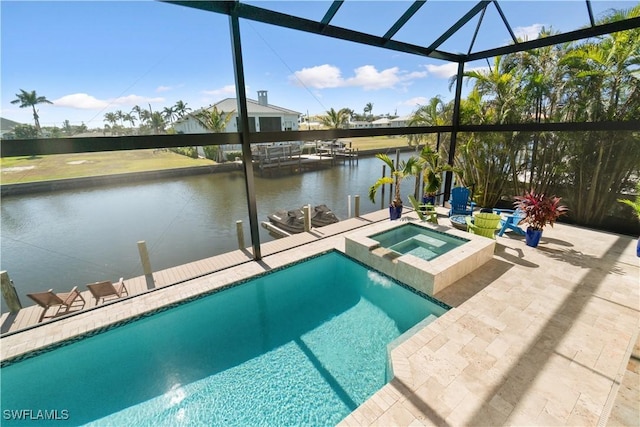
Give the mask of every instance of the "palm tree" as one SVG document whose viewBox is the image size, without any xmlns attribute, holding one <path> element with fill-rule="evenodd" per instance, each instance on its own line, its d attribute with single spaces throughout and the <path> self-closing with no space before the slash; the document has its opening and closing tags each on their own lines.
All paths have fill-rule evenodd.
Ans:
<svg viewBox="0 0 640 427">
<path fill-rule="evenodd" d="M 432 97 L 426 105 L 419 106 L 417 110 L 413 112 L 408 122 L 408 126 L 443 126 L 451 123 L 451 111 L 450 104 L 445 104 L 439 95 L 438 96 Z M 409 135 L 408 140 L 410 146 L 418 146 L 422 141 L 426 139 L 432 142 L 433 138 L 437 135 L 433 134 L 417 134 L 415 135 Z"/>
<path fill-rule="evenodd" d="M 118 118 L 116 114 L 113 112 L 109 112 L 104 115 L 104 121 L 110 123 L 111 134 L 113 135 L 115 130 L 115 126 L 117 122 Z"/>
<path fill-rule="evenodd" d="M 363 111 L 365 115 L 366 116 L 368 112 L 370 116 L 372 113 L 373 105 L 374 104 L 370 102 L 366 104 L 363 110 Z"/>
<path fill-rule="evenodd" d="M 141 108 L 139 115 L 140 120 L 141 124 L 147 124 L 151 121 L 152 113 L 150 110 L 142 109 Z"/>
<path fill-rule="evenodd" d="M 394 198 L 391 204 L 395 207 L 399 207 L 402 206 L 402 201 L 400 189 L 400 185 L 401 181 L 411 176 L 415 176 L 421 172 L 421 165 L 419 160 L 417 157 L 413 156 L 406 160 L 400 161 L 397 167 L 387 154 L 379 153 L 374 156 L 383 161 L 389 168 L 390 172 L 390 176 L 381 177 L 369 188 L 369 198 L 373 204 L 375 201 L 375 196 L 379 187 L 385 184 L 394 184 Z"/>
<path fill-rule="evenodd" d="M 118 121 L 119 119 L 120 123 L 120 124 L 123 128 L 124 124 L 124 114 L 122 110 L 118 110 L 114 113 Z"/>
<path fill-rule="evenodd" d="M 179 100 L 179 102 L 178 100 L 173 108 L 174 112 L 177 114 L 178 118 L 182 118 L 192 109 L 186 106 L 188 105 L 181 100 Z"/>
<path fill-rule="evenodd" d="M 63 125 L 63 132 L 67 135 L 72 135 L 73 131 L 73 130 L 70 124 L 69 120 L 64 120 Z"/>
<path fill-rule="evenodd" d="M 36 130 L 39 134 L 41 130 L 39 120 L 39 116 L 35 107 L 38 104 L 54 104 L 43 96 L 38 96 L 35 90 L 30 92 L 20 89 L 20 93 L 15 95 L 18 98 L 10 102 L 13 104 L 20 104 L 19 107 L 24 108 L 32 107 L 35 126 Z"/>
<path fill-rule="evenodd" d="M 325 116 L 321 116 L 321 121 L 324 126 L 335 129 L 338 129 L 345 126 L 348 121 L 349 117 L 349 111 L 347 108 L 343 108 L 337 111 L 332 108 L 326 111 L 327 114 Z"/>
<path fill-rule="evenodd" d="M 164 107 L 162 114 L 165 120 L 169 122 L 171 125 L 176 115 L 176 111 L 175 113 L 174 107 Z"/>
<path fill-rule="evenodd" d="M 131 113 L 136 113 L 140 122 L 142 123 L 142 117 L 141 115 L 143 110 L 137 105 L 136 105 L 132 108 Z"/>
<path fill-rule="evenodd" d="M 150 118 L 149 122 L 154 134 L 158 134 L 165 130 L 166 123 L 161 113 L 156 111 L 157 112 L 150 112 Z"/>
<path fill-rule="evenodd" d="M 562 64 L 571 77 L 566 86 L 565 96 L 567 101 L 564 107 L 567 115 L 577 121 L 640 120 L 640 91 L 637 79 L 637 67 L 640 62 L 640 28 L 608 34 L 596 42 L 581 43 L 569 51 L 563 59 Z M 565 141 L 568 153 L 564 159 L 569 169 L 567 177 L 576 190 L 564 197 L 571 206 L 571 214 L 579 223 L 596 224 L 602 222 L 621 191 L 630 186 L 640 170 L 640 145 L 637 132 L 586 132 Z M 617 19 L 621 15 L 627 18 L 640 17 L 640 4 L 628 10 L 614 12 L 601 20 L 602 24 Z"/>
<path fill-rule="evenodd" d="M 129 113 L 125 113 L 123 116 L 123 120 L 128 122 L 131 124 L 131 128 L 134 128 L 136 119 L 133 114 Z"/>
<path fill-rule="evenodd" d="M 443 172 L 450 171 L 454 172 L 458 177 L 463 173 L 460 169 L 452 167 L 443 161 L 437 151 L 426 145 L 419 154 L 419 166 L 421 167 L 423 176 L 423 194 L 425 197 L 432 198 L 431 204 L 435 204 L 435 197 L 441 186 Z"/>
<path fill-rule="evenodd" d="M 206 129 L 215 133 L 224 132 L 233 115 L 236 110 L 226 113 L 222 110 L 218 111 L 217 107 L 213 106 L 211 110 L 203 109 L 193 115 L 197 122 Z"/>
<path fill-rule="evenodd" d="M 235 109 L 228 113 L 221 110 L 219 111 L 215 105 L 209 110 L 203 109 L 194 114 L 194 117 L 198 123 L 211 132 L 218 133 L 224 132 L 235 111 Z M 203 148 L 206 154 L 208 151 L 207 157 L 216 157 L 215 161 L 219 162 L 223 161 L 223 151 L 218 148 L 220 147 L 208 146 Z"/>
</svg>

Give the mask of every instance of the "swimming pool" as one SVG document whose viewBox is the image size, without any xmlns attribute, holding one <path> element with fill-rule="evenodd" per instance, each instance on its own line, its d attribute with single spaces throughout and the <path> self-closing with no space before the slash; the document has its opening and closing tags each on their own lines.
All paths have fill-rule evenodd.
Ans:
<svg viewBox="0 0 640 427">
<path fill-rule="evenodd" d="M 410 254 L 422 259 L 429 261 L 454 249 L 469 241 L 455 236 L 411 224 L 407 224 L 369 237 L 380 243 L 380 246 L 390 249 L 400 254 Z"/>
<path fill-rule="evenodd" d="M 43 424 L 41 417 L 57 417 L 56 425 L 86 424 L 105 425 L 335 425 L 387 382 L 387 345 L 427 316 L 443 314 L 448 308 L 337 252 L 331 252 L 224 290 L 3 367 L 1 399 L 4 425 Z"/>
</svg>

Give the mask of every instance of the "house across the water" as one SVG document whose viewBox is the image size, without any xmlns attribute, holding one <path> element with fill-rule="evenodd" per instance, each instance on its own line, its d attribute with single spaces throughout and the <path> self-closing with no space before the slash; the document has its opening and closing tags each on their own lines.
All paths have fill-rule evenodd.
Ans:
<svg viewBox="0 0 640 427">
<path fill-rule="evenodd" d="M 260 90 L 258 93 L 258 101 L 247 98 L 247 107 L 250 132 L 286 131 L 293 130 L 298 130 L 299 118 L 302 113 L 268 103 L 267 90 Z M 227 98 L 207 108 L 208 111 L 215 107 L 220 113 L 231 113 L 231 118 L 228 122 L 225 132 L 238 132 L 238 119 L 237 102 L 236 98 Z M 203 127 L 194 117 L 200 111 L 197 111 L 186 116 L 174 124 L 175 130 L 179 133 L 190 134 L 211 132 Z M 241 145 L 222 145 L 221 150 L 225 152 L 241 151 Z"/>
</svg>

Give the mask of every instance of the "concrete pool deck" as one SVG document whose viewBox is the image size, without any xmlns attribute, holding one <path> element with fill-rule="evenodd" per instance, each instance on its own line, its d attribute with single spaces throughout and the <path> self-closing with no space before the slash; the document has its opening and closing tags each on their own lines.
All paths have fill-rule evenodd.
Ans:
<svg viewBox="0 0 640 427">
<path fill-rule="evenodd" d="M 638 425 L 640 410 L 638 370 L 632 357 L 640 326 L 640 261 L 635 255 L 636 240 L 630 237 L 560 224 L 545 230 L 540 246 L 535 249 L 526 246 L 522 237 L 509 234 L 498 238 L 493 258 L 473 273 L 464 277 L 434 296 L 454 308 L 393 350 L 391 354 L 395 378 L 340 423 L 349 425 Z M 273 242 L 273 256 L 266 250 L 260 262 L 247 262 L 171 286 L 165 287 L 1 338 L 1 359 L 5 360 L 158 308 L 331 249 L 345 250 L 345 236 L 354 231 L 340 231 L 339 222 L 334 229 L 322 228 L 323 236 L 298 235 Z M 386 212 L 380 211 L 361 220 L 361 227 L 384 218 Z M 439 217 L 440 225 L 448 225 L 448 219 Z M 402 217 L 417 220 L 412 212 Z"/>
</svg>

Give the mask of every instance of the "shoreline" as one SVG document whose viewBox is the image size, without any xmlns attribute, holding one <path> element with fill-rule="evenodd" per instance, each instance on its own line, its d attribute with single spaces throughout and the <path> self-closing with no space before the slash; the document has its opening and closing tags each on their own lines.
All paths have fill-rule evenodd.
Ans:
<svg viewBox="0 0 640 427">
<path fill-rule="evenodd" d="M 212 173 L 218 173 L 232 171 L 241 169 L 241 164 L 233 162 L 229 163 L 210 165 L 146 171 L 84 177 L 59 179 L 55 180 L 41 181 L 0 185 L 0 196 L 3 197 L 73 189 L 85 188 L 145 181 L 164 178 L 188 176 Z"/>
<path fill-rule="evenodd" d="M 81 177 L 7 184 L 0 185 L 0 197 L 13 196 L 83 188 L 87 188 L 126 183 L 147 181 L 156 179 L 228 172 L 242 169 L 242 163 L 236 162 L 227 162 L 210 165 L 200 166 L 192 166 L 136 172 L 132 172 Z M 373 149 L 359 151 L 358 156 L 363 157 L 372 156 L 386 150 Z M 386 152 L 398 149 L 402 152 L 411 151 L 413 147 L 403 147 L 399 148 L 389 148 Z"/>
</svg>

